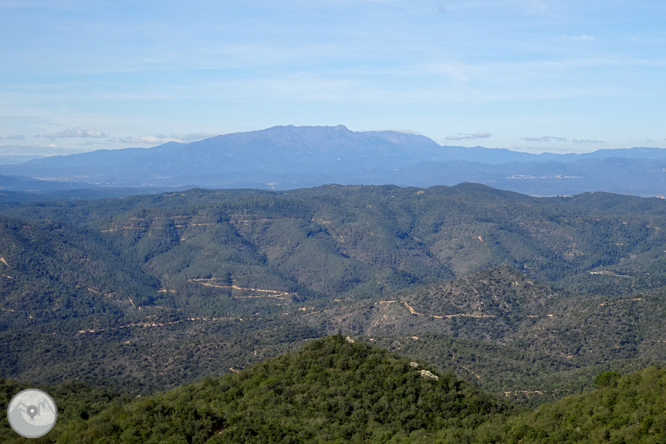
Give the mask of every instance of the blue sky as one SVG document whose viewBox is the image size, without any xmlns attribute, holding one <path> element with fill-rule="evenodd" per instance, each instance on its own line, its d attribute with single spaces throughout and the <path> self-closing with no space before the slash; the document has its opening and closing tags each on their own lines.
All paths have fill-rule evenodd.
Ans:
<svg viewBox="0 0 666 444">
<path fill-rule="evenodd" d="M 260 129 L 276 125 L 345 125 L 355 131 L 390 129 L 420 133 L 448 145 L 500 147 L 533 152 L 584 152 L 598 149 L 643 146 L 666 147 L 666 1 L 485 0 L 430 1 L 356 0 L 154 1 L 0 0 L 0 154 L 63 154 L 105 148 L 147 147 L 171 140 L 189 141 L 219 134 Z"/>
</svg>

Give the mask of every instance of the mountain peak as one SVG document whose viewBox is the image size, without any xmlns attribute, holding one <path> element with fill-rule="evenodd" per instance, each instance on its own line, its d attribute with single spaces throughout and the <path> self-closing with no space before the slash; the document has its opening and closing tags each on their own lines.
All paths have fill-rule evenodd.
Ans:
<svg viewBox="0 0 666 444">
<path fill-rule="evenodd" d="M 96 416 L 97 424 L 113 433 L 107 440 L 117 442 L 131 433 L 135 423 L 147 425 L 142 429 L 145 439 L 157 442 L 165 439 L 167 433 L 181 442 L 205 441 L 214 436 L 220 442 L 248 442 L 263 439 L 272 442 L 368 442 L 374 435 L 386 438 L 407 436 L 411 433 L 433 434 L 442 429 L 457 428 L 464 422 L 469 427 L 479 426 L 497 415 L 514 411 L 509 404 L 484 393 L 474 386 L 456 378 L 451 374 L 436 374 L 435 369 L 423 363 L 417 363 L 361 341 L 349 341 L 339 335 L 312 341 L 300 350 L 269 359 L 233 375 L 209 379 L 146 399 L 137 399 L 114 410 L 108 409 Z M 134 421 L 118 421 L 119 416 Z M 188 420 L 186 427 L 178 426 Z M 179 405 L 185 402 L 188 410 Z"/>
<path fill-rule="evenodd" d="M 479 147 L 442 146 L 426 136 L 398 130 L 353 131 L 342 124 L 333 126 L 276 126 L 260 130 L 225 134 L 189 143 L 171 143 L 145 149 L 99 150 L 94 152 L 34 160 L 19 165 L 0 165 L 0 174 L 50 180 L 54 182 L 76 182 L 104 187 L 189 187 L 287 189 L 316 186 L 328 183 L 414 186 L 453 185 L 465 182 L 482 183 L 496 188 L 538 195 L 570 195 L 588 191 L 602 191 L 649 195 L 664 195 L 660 174 L 666 165 L 666 150 L 644 148 L 625 150 L 604 150 L 583 155 L 534 154 Z"/>
</svg>

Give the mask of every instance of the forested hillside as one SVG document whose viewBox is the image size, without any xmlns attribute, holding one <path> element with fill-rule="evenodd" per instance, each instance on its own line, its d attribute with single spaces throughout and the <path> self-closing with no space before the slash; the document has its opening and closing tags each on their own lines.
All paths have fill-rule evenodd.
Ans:
<svg viewBox="0 0 666 444">
<path fill-rule="evenodd" d="M 352 334 L 458 374 L 499 395 L 533 405 L 587 388 L 595 374 L 609 370 L 628 372 L 666 359 L 663 327 L 666 248 L 666 201 L 598 193 L 556 198 L 535 198 L 470 184 L 453 187 L 414 188 L 330 186 L 284 192 L 245 190 L 198 190 L 94 201 L 3 204 L 0 243 L 0 375 L 34 383 L 54 383 L 76 379 L 136 394 L 146 394 L 239 369 L 301 346 L 303 341 L 339 332 Z"/>
<path fill-rule="evenodd" d="M 329 442 L 455 443 L 529 443 L 596 442 L 661 443 L 666 437 L 666 370 L 653 366 L 625 377 L 613 372 L 600 373 L 594 379 L 595 389 L 529 411 L 484 393 L 474 385 L 460 380 L 450 373 L 442 374 L 424 362 L 401 357 L 371 345 L 338 335 L 310 342 L 297 351 L 267 360 L 237 373 L 217 378 L 207 378 L 199 382 L 145 398 L 128 396 L 74 384 L 44 387 L 55 398 L 60 414 L 54 429 L 39 441 L 46 443 L 213 443 Z M 5 404 L 24 386 L 8 380 L 0 380 L 0 402 Z M 5 417 L 0 420 L 0 439 L 7 443 L 24 441 L 9 429 Z"/>
<path fill-rule="evenodd" d="M 483 393 L 473 385 L 457 379 L 451 374 L 442 374 L 426 364 L 399 357 L 384 350 L 339 335 L 310 342 L 295 352 L 270 359 L 238 373 L 220 378 L 208 378 L 198 383 L 147 398 L 117 397 L 97 390 L 74 398 L 66 389 L 76 391 L 76 387 L 54 387 L 51 391 L 61 413 L 55 428 L 41 442 L 76 443 L 109 443 L 170 442 L 174 443 L 321 442 L 401 442 L 409 437 L 420 440 L 441 432 L 451 436 L 470 435 L 473 430 L 488 420 L 504 418 L 519 410 L 508 403 Z M 1 402 L 6 403 L 20 387 L 10 381 L 3 381 Z M 4 417 L 0 434 L 3 442 L 19 442 L 9 429 Z"/>
</svg>

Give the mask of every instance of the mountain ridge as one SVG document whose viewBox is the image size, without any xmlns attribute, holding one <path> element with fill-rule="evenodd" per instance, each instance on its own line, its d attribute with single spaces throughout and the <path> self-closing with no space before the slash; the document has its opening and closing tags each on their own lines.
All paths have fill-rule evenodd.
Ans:
<svg viewBox="0 0 666 444">
<path fill-rule="evenodd" d="M 351 131 L 343 125 L 298 127 L 290 125 L 273 127 L 261 130 L 226 134 L 188 143 L 171 142 L 151 148 L 130 148 L 118 150 L 100 150 L 86 153 L 38 159 L 15 165 L 0 165 L 0 174 L 29 177 L 64 182 L 83 182 L 102 187 L 168 187 L 199 186 L 213 188 L 295 189 L 332 183 L 349 184 L 394 184 L 404 186 L 454 185 L 461 182 L 472 181 L 534 195 L 566 195 L 589 191 L 606 191 L 647 196 L 666 194 L 666 149 L 642 148 L 603 150 L 581 154 L 527 153 L 498 148 L 443 146 L 424 136 L 393 131 Z"/>
<path fill-rule="evenodd" d="M 664 359 L 663 325 L 666 201 L 597 193 L 567 198 L 536 198 L 468 182 L 454 187 L 404 188 L 393 186 L 330 186 L 294 191 L 229 190 L 195 190 L 95 201 L 0 204 L 0 343 L 0 373 L 9 377 L 45 382 L 77 377 L 94 379 L 98 384 L 144 394 L 209 375 L 236 370 L 261 359 L 293 349 L 304 340 L 344 331 L 392 344 L 394 340 L 415 356 L 438 357 L 437 365 L 479 378 L 493 390 L 567 393 L 597 370 L 635 368 L 636 363 Z M 514 379 L 502 382 L 498 368 L 514 371 Z"/>
<path fill-rule="evenodd" d="M 666 369 L 660 366 L 649 366 L 624 375 L 614 371 L 599 372 L 591 377 L 594 386 L 584 392 L 542 405 L 535 409 L 521 409 L 515 404 L 480 390 L 475 384 L 461 380 L 451 373 L 441 372 L 421 360 L 395 354 L 375 345 L 338 334 L 308 342 L 297 350 L 268 359 L 233 374 L 203 380 L 145 397 L 132 397 L 72 382 L 42 388 L 51 394 L 58 405 L 59 419 L 52 432 L 43 438 L 44 442 L 110 443 L 127 442 L 227 443 L 232 442 L 344 442 L 443 443 L 456 442 L 478 444 L 513 442 L 531 443 L 592 442 L 661 443 L 666 435 Z M 0 378 L 0 402 L 5 402 L 24 385 Z M 8 428 L 6 421 L 0 425 L 0 438 L 5 442 L 24 442 Z"/>
</svg>

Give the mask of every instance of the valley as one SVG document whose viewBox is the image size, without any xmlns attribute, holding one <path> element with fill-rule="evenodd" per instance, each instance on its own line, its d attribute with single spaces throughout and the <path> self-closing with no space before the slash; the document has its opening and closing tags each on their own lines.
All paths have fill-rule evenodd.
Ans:
<svg viewBox="0 0 666 444">
<path fill-rule="evenodd" d="M 418 444 L 665 444 L 666 438 L 666 162 L 663 2 L 577 2 L 569 0 L 400 2 L 396 0 L 131 2 L 25 1 L 0 1 L 0 263 L 0 405 L 0 443 L 85 444 L 347 443 Z"/>
<path fill-rule="evenodd" d="M 245 190 L 198 190 L 92 201 L 6 204 L 2 207 L 0 335 L 2 376 L 37 383 L 57 383 L 76 379 L 128 393 L 147 394 L 239 369 L 299 347 L 313 339 L 340 332 L 428 362 L 442 370 L 451 371 L 494 393 L 532 406 L 584 389 L 601 370 L 630 371 L 666 359 L 662 325 L 665 251 L 666 201 L 597 193 L 564 198 L 535 198 L 468 183 L 454 187 L 417 188 L 332 186 L 284 192 Z"/>
</svg>

